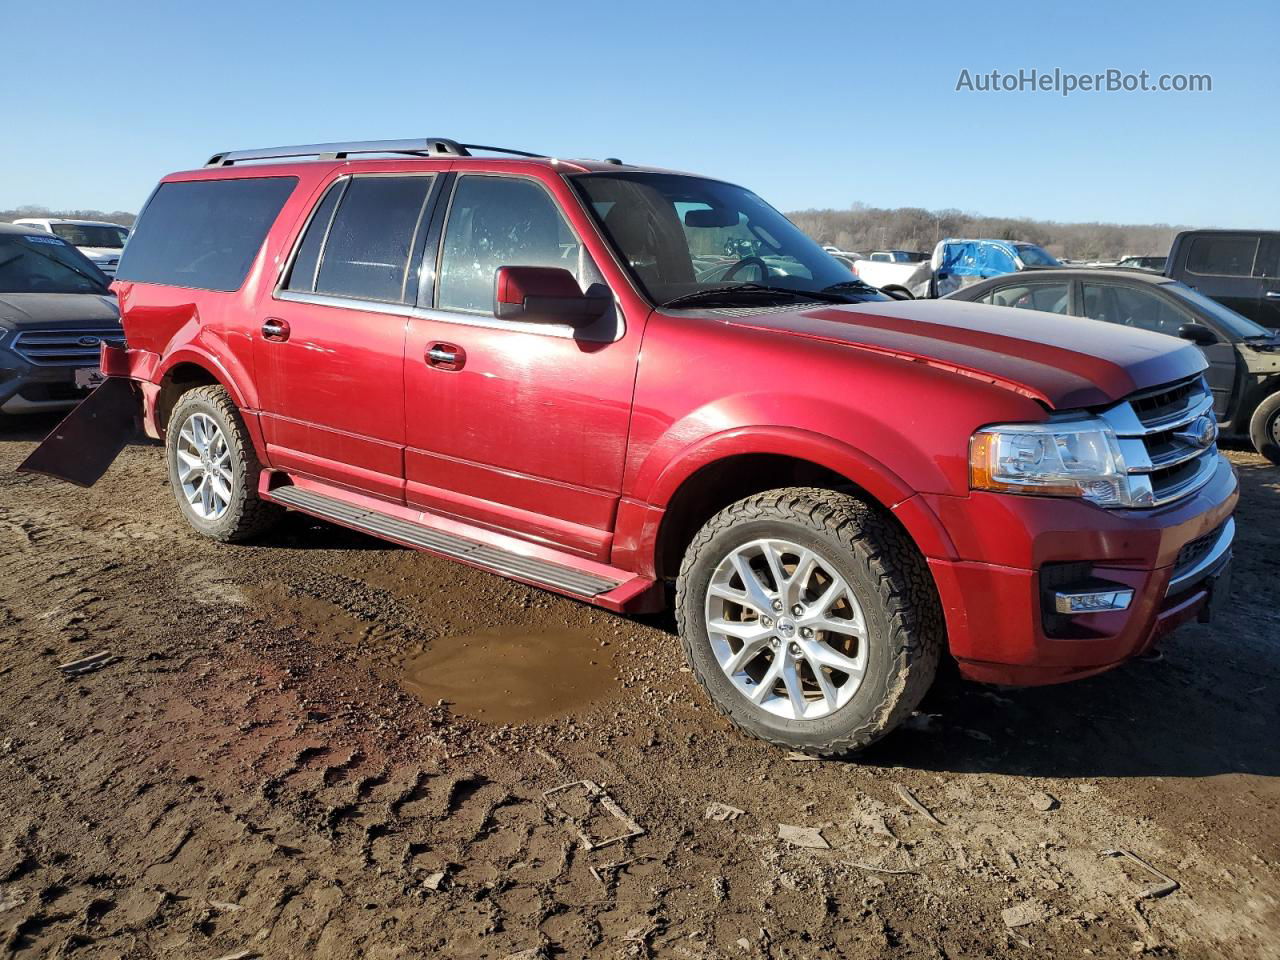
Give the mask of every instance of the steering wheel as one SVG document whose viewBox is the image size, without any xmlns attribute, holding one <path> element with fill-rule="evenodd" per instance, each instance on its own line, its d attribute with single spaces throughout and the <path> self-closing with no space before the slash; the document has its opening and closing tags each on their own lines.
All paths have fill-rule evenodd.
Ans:
<svg viewBox="0 0 1280 960">
<path fill-rule="evenodd" d="M 752 265 L 757 265 L 761 271 L 760 282 L 765 282 L 769 277 L 769 268 L 765 261 L 759 257 L 753 255 L 741 259 L 728 268 L 721 279 L 725 280 L 729 280 L 734 278 L 738 271 L 747 266 Z"/>
</svg>

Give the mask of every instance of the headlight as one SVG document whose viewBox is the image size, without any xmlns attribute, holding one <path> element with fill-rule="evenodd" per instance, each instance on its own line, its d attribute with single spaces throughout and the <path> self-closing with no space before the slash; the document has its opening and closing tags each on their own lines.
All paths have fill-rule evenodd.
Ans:
<svg viewBox="0 0 1280 960">
<path fill-rule="evenodd" d="M 1031 495 L 1083 498 L 1104 507 L 1133 507 L 1147 505 L 1135 500 L 1116 436 L 1107 424 L 1093 417 L 1036 424 L 1012 424 L 984 428 L 973 436 L 970 446 L 970 484 L 972 489 Z"/>
</svg>

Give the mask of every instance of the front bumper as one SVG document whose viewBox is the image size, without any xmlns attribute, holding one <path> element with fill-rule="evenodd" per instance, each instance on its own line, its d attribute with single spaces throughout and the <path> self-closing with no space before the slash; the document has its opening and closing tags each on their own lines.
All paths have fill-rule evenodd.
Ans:
<svg viewBox="0 0 1280 960">
<path fill-rule="evenodd" d="M 1191 497 L 1166 507 L 1150 510 L 1108 510 L 1077 501 L 975 492 L 967 497 L 924 496 L 950 534 L 960 557 L 984 559 L 928 560 L 944 607 L 951 650 L 966 677 L 980 681 L 1013 685 L 1054 683 L 1102 672 L 1150 649 L 1160 636 L 1199 614 L 1209 600 L 1215 580 L 1230 553 L 1221 536 L 1238 500 L 1238 484 L 1232 466 L 1222 456 L 1210 481 Z M 1077 615 L 1065 621 L 1052 615 L 1053 573 L 1082 567 L 1086 576 L 1135 591 L 1127 609 Z M 1179 556 L 1185 546 L 1202 539 L 1216 555 L 1199 569 Z"/>
<path fill-rule="evenodd" d="M 87 397 L 91 391 L 77 386 L 75 380 L 77 370 L 99 367 L 98 354 L 101 341 L 108 337 L 121 338 L 119 327 L 84 331 L 95 343 L 83 347 L 83 356 L 73 352 L 67 359 L 55 358 L 34 362 L 12 347 L 21 333 L 29 336 L 60 335 L 69 332 L 63 326 L 30 327 L 20 331 L 0 330 L 0 414 L 18 414 L 71 409 Z"/>
</svg>

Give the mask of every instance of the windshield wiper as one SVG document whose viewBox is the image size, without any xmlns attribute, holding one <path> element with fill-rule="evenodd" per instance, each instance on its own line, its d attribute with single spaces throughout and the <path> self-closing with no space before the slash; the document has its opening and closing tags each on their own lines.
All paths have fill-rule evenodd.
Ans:
<svg viewBox="0 0 1280 960">
<path fill-rule="evenodd" d="M 739 295 L 768 298 L 780 296 L 788 296 L 802 302 L 809 301 L 836 303 L 849 303 L 847 297 L 832 290 L 810 291 L 778 286 L 766 285 L 753 282 L 745 282 L 737 285 L 715 287 L 686 294 L 662 303 L 661 307 L 670 307 L 698 303 L 710 300 L 731 301 Z"/>
<path fill-rule="evenodd" d="M 851 279 L 826 286 L 821 290 L 824 292 L 837 293 L 842 290 L 857 290 L 877 294 L 882 294 L 882 291 L 870 284 L 859 279 Z"/>
</svg>

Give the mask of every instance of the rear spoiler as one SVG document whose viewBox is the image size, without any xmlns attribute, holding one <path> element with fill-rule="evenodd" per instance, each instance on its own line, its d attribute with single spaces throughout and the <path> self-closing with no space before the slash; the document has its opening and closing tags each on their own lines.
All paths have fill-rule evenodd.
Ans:
<svg viewBox="0 0 1280 960">
<path fill-rule="evenodd" d="M 124 352 L 122 348 L 103 345 L 101 366 L 108 378 L 72 410 L 17 468 L 21 473 L 40 473 L 89 488 L 100 479 L 125 447 L 141 435 L 141 391 L 137 382 L 125 376 L 110 375 L 120 370 Z"/>
</svg>

